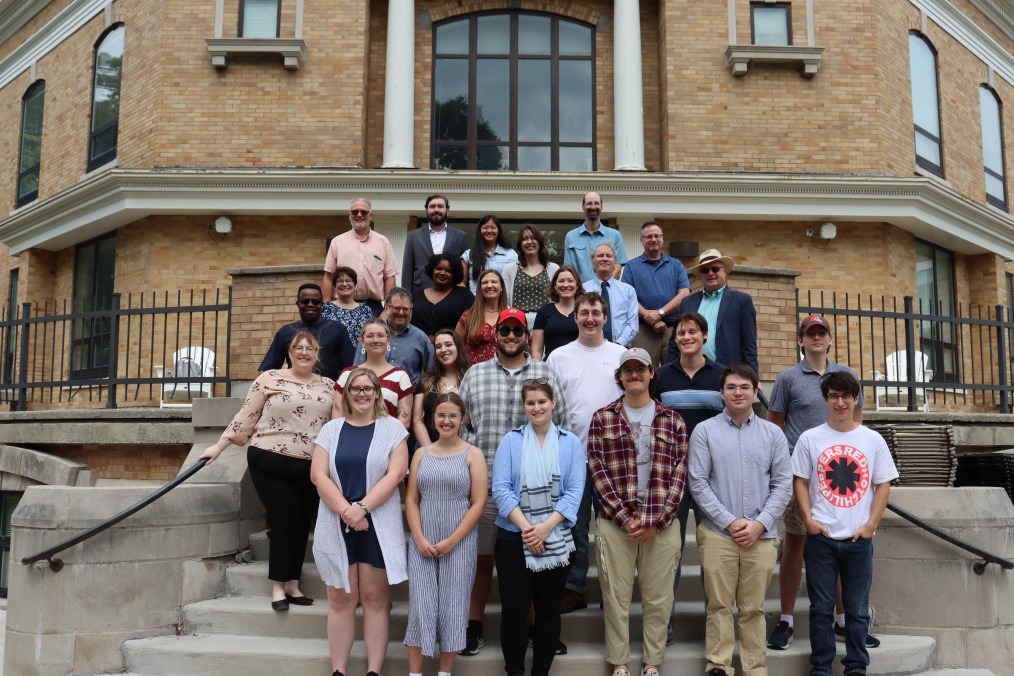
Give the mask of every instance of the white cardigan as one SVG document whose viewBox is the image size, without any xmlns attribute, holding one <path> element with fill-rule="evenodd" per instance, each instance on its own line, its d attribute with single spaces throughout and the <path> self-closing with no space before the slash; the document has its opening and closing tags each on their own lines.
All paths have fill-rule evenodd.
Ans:
<svg viewBox="0 0 1014 676">
<path fill-rule="evenodd" d="M 329 586 L 351 592 L 348 577 L 348 558 L 342 531 L 345 526 L 339 515 L 332 511 L 322 500 L 319 506 L 313 549 L 314 558 L 323 581 Z M 372 509 L 372 520 L 382 552 L 389 584 L 397 584 L 407 579 L 407 557 L 399 491 L 395 490 L 388 500 Z M 408 434 L 398 419 L 388 416 L 377 418 L 373 438 L 368 451 L 366 467 L 367 491 L 371 490 L 387 472 L 391 453 Z M 328 427 L 335 427 L 329 434 L 334 441 L 327 446 L 330 478 L 341 488 L 334 461 L 340 430 L 346 419 L 340 418 L 326 423 L 317 439 L 319 446 L 320 438 Z"/>
</svg>

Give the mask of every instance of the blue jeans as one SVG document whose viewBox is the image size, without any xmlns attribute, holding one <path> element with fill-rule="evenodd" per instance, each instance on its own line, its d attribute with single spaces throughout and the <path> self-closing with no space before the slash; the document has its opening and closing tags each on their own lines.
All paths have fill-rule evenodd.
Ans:
<svg viewBox="0 0 1014 676">
<path fill-rule="evenodd" d="M 566 589 L 582 595 L 586 593 L 587 587 L 587 576 L 590 564 L 589 553 L 589 535 L 592 507 L 592 496 L 593 492 L 591 475 L 588 470 L 585 485 L 575 524 L 571 531 L 575 546 L 575 550 L 572 556 L 570 568 L 566 583 Z"/>
<path fill-rule="evenodd" d="M 873 539 L 835 540 L 820 534 L 806 536 L 804 551 L 807 588 L 810 602 L 809 623 L 811 651 L 811 676 L 833 676 L 832 665 L 835 655 L 835 639 L 833 627 L 835 607 L 836 581 L 840 576 L 845 614 L 845 640 L 846 654 L 842 661 L 845 676 L 866 674 L 870 659 L 865 643 L 869 623 L 868 604 L 872 580 L 873 556 Z"/>
</svg>

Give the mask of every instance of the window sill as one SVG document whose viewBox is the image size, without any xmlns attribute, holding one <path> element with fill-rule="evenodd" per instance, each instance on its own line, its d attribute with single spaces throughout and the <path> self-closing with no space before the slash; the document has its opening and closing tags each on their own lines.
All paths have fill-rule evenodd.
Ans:
<svg viewBox="0 0 1014 676">
<path fill-rule="evenodd" d="M 914 173 L 919 176 L 931 179 L 949 188 L 953 187 L 948 180 L 917 165 L 914 168 Z"/>
<path fill-rule="evenodd" d="M 112 160 L 82 175 L 79 181 L 83 181 L 93 176 L 118 167 L 118 158 L 113 158 Z"/>
<path fill-rule="evenodd" d="M 222 70 L 228 67 L 228 57 L 239 58 L 244 58 L 270 56 L 280 56 L 286 69 L 291 70 L 298 70 L 300 62 L 306 60 L 306 44 L 302 39 L 292 38 L 206 38 L 211 64 L 218 70 Z"/>
<path fill-rule="evenodd" d="M 740 77 L 746 74 L 750 64 L 774 64 L 797 63 L 803 68 L 801 73 L 804 78 L 811 78 L 818 72 L 824 48 L 818 47 L 783 45 L 729 45 L 725 53 L 725 62 L 735 76 Z"/>
</svg>

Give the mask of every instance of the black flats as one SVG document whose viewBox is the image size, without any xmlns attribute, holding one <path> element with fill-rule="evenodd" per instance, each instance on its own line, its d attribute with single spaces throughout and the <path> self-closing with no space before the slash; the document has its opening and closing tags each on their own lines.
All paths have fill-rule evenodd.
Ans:
<svg viewBox="0 0 1014 676">
<path fill-rule="evenodd" d="M 313 605 L 315 599 L 305 596 L 293 596 L 286 594 L 285 597 L 286 601 L 291 604 L 301 606 L 308 606 Z"/>
<path fill-rule="evenodd" d="M 277 612 L 282 611 L 287 611 L 289 608 L 289 601 L 284 599 L 283 600 L 273 601 L 271 602 L 271 606 L 273 610 Z"/>
</svg>

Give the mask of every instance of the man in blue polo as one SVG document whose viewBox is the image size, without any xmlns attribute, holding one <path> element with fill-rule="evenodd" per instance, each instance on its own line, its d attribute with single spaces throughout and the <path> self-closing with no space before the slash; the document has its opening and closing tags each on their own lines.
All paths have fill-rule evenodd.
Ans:
<svg viewBox="0 0 1014 676">
<path fill-rule="evenodd" d="M 567 233 L 565 240 L 564 262 L 574 267 L 578 272 L 582 283 L 595 278 L 591 255 L 594 249 L 603 242 L 609 242 L 617 253 L 616 263 L 620 265 L 627 263 L 627 255 L 622 237 L 618 230 L 601 224 L 601 214 L 603 206 L 601 197 L 595 192 L 589 192 L 583 197 L 582 208 L 585 214 L 585 221 L 581 226 Z"/>
<path fill-rule="evenodd" d="M 682 262 L 662 253 L 664 240 L 661 226 L 655 221 L 647 221 L 641 227 L 640 239 L 644 250 L 643 254 L 629 261 L 624 268 L 621 279 L 635 289 L 638 305 L 639 328 L 632 343 L 633 347 L 641 347 L 649 353 L 656 368 L 667 362 L 668 344 L 682 299 L 690 294 L 690 284 L 687 272 Z"/>
</svg>

